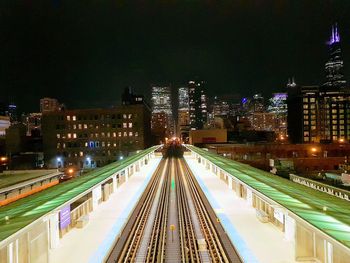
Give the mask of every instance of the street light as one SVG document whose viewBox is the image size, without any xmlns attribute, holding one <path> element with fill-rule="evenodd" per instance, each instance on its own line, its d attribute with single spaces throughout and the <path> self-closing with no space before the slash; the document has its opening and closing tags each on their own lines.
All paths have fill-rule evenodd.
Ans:
<svg viewBox="0 0 350 263">
<path fill-rule="evenodd" d="M 342 137 L 340 140 L 339 138 L 339 143 L 344 143 L 344 139 Z"/>
<path fill-rule="evenodd" d="M 122 160 L 123 160 L 123 156 L 120 156 L 119 159 Z"/>
<path fill-rule="evenodd" d="M 317 150 L 314 146 L 312 149 L 311 147 L 311 151 L 315 153 Z"/>
</svg>

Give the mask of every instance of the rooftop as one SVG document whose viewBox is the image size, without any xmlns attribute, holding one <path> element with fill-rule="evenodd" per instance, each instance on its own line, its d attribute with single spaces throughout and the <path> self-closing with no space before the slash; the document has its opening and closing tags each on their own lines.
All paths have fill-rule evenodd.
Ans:
<svg viewBox="0 0 350 263">
<path fill-rule="evenodd" d="M 102 182 L 113 174 L 122 170 L 144 156 L 156 150 L 159 146 L 153 146 L 121 161 L 116 162 L 90 172 L 85 175 L 63 183 L 61 183 L 48 189 L 17 201 L 6 206 L 0 207 L 0 241 L 4 240 L 23 228 L 46 214 L 63 206 L 73 199 L 77 197 L 98 184 Z M 8 220 L 4 219 L 7 215 Z"/>
<path fill-rule="evenodd" d="M 284 207 L 296 215 L 312 225 L 324 233 L 338 241 L 350 249 L 350 205 L 349 201 L 343 200 L 336 197 L 292 182 L 288 180 L 250 166 L 220 156 L 216 154 L 198 148 L 193 146 L 186 146 L 191 150 L 204 157 L 222 169 L 243 182 L 252 188 Z"/>
<path fill-rule="evenodd" d="M 52 173 L 57 171 L 55 170 L 39 170 L 35 171 L 31 170 L 33 171 L 25 171 L 17 173 L 4 173 L 0 174 L 0 189 L 14 185 L 22 182 L 40 177 L 51 174 Z"/>
</svg>

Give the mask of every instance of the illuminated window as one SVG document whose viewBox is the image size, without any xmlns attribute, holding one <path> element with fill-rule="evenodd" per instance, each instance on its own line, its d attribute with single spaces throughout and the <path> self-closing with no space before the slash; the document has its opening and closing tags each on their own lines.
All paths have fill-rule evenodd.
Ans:
<svg viewBox="0 0 350 263">
<path fill-rule="evenodd" d="M 125 114 L 123 114 L 123 119 L 127 119 L 127 115 Z"/>
<path fill-rule="evenodd" d="M 68 133 L 67 136 L 67 138 L 71 138 L 71 133 Z"/>
<path fill-rule="evenodd" d="M 310 102 L 315 102 L 315 98 L 310 98 Z"/>
<path fill-rule="evenodd" d="M 125 131 L 124 130 L 123 137 L 127 137 L 127 132 Z"/>
<path fill-rule="evenodd" d="M 74 123 L 73 128 L 74 129 L 76 129 L 76 125 Z"/>
<path fill-rule="evenodd" d="M 118 132 L 118 137 L 121 137 L 122 135 L 122 133 L 120 132 Z"/>
<path fill-rule="evenodd" d="M 105 147 L 105 143 L 106 142 L 102 141 L 102 147 Z"/>
<path fill-rule="evenodd" d="M 80 156 L 83 156 L 84 154 L 81 150 L 79 153 Z"/>
<path fill-rule="evenodd" d="M 116 137 L 116 132 L 113 132 L 113 137 Z"/>
<path fill-rule="evenodd" d="M 110 132 L 108 132 L 107 135 L 107 137 L 110 137 Z"/>
<path fill-rule="evenodd" d="M 61 144 L 59 143 L 57 143 L 57 149 L 59 149 Z"/>
<path fill-rule="evenodd" d="M 131 123 L 129 123 L 128 126 L 130 128 L 132 128 L 133 124 Z"/>
<path fill-rule="evenodd" d="M 129 136 L 133 136 L 133 132 L 129 132 Z"/>
<path fill-rule="evenodd" d="M 82 124 L 78 124 L 78 129 L 82 129 Z"/>
<path fill-rule="evenodd" d="M 66 115 L 67 121 L 71 121 L 69 120 L 71 119 L 69 115 L 67 117 Z"/>
<path fill-rule="evenodd" d="M 123 123 L 123 128 L 127 128 L 127 123 Z"/>
<path fill-rule="evenodd" d="M 85 142 L 85 147 L 88 147 L 88 142 Z"/>
<path fill-rule="evenodd" d="M 105 137 L 105 133 L 103 131 L 101 134 L 101 137 Z"/>
<path fill-rule="evenodd" d="M 113 146 L 116 147 L 118 145 L 115 143 L 113 143 Z"/>
<path fill-rule="evenodd" d="M 138 132 L 135 132 L 134 136 L 137 137 L 138 136 Z"/>
<path fill-rule="evenodd" d="M 59 138 L 61 137 L 60 134 L 56 134 L 56 137 Z"/>
<path fill-rule="evenodd" d="M 73 133 L 73 138 L 77 138 L 77 134 L 75 133 Z"/>
<path fill-rule="evenodd" d="M 84 124 L 84 129 L 87 129 L 88 125 L 87 127 L 87 124 Z"/>
<path fill-rule="evenodd" d="M 73 116 L 72 119 L 74 121 L 76 121 L 76 116 Z"/>
<path fill-rule="evenodd" d="M 132 118 L 132 114 L 128 114 L 128 119 L 131 119 Z"/>
</svg>

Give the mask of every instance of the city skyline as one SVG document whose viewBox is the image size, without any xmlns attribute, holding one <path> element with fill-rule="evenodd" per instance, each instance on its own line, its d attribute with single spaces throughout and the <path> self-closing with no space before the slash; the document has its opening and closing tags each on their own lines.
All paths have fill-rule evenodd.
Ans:
<svg viewBox="0 0 350 263">
<path fill-rule="evenodd" d="M 327 60 L 327 42 L 331 33 L 331 26 L 337 22 L 341 38 L 346 77 L 350 76 L 348 67 L 350 54 L 348 21 L 346 15 L 350 5 L 340 1 L 316 1 L 306 4 L 300 4 L 290 1 L 266 4 L 236 2 L 230 4 L 228 0 L 220 5 L 213 3 L 180 3 L 176 1 L 172 3 L 135 4 L 111 3 L 94 6 L 95 14 L 91 16 L 92 2 L 74 4 L 63 1 L 56 1 L 46 5 L 39 2 L 10 4 L 6 1 L 1 4 L 4 8 L 1 18 L 3 26 L 0 32 L 3 38 L 3 47 L 0 52 L 4 66 L 0 72 L 0 85 L 3 91 L 2 99 L 13 98 L 21 111 L 31 112 L 37 110 L 37 101 L 43 97 L 53 97 L 73 108 L 100 107 L 119 103 L 120 96 L 126 86 L 132 86 L 137 93 L 143 92 L 151 83 L 171 83 L 175 86 L 179 86 L 196 77 L 207 81 L 208 95 L 234 93 L 242 97 L 250 94 L 261 93 L 266 97 L 275 92 L 283 91 L 288 78 L 295 76 L 296 83 L 321 85 L 325 79 L 322 67 Z M 79 20 L 75 15 L 79 9 Z M 27 96 L 19 96 L 25 91 Z M 46 15 L 36 16 L 37 12 Z"/>
</svg>

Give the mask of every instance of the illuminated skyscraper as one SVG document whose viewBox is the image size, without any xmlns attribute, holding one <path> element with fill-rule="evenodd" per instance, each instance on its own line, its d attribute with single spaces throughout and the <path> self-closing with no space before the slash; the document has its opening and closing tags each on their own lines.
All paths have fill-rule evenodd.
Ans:
<svg viewBox="0 0 350 263">
<path fill-rule="evenodd" d="M 152 129 L 158 125 L 154 122 L 159 122 L 159 116 L 164 116 L 165 120 L 161 121 L 164 123 L 166 120 L 167 124 L 166 131 L 164 136 L 172 136 L 174 133 L 174 124 L 172 104 L 172 98 L 171 87 L 169 86 L 152 86 L 151 89 L 152 116 Z M 165 113 L 163 114 L 158 114 L 160 113 Z M 158 136 L 162 137 L 162 135 Z"/>
<path fill-rule="evenodd" d="M 181 110 L 189 110 L 189 91 L 188 87 L 180 87 L 178 90 L 178 94 L 179 104 L 178 109 Z"/>
<path fill-rule="evenodd" d="M 178 90 L 178 104 L 179 102 L 178 111 L 178 123 L 177 121 L 178 129 L 178 133 L 177 133 L 181 139 L 185 142 L 187 142 L 187 138 L 189 137 L 189 131 L 190 127 L 189 125 L 190 121 L 189 114 L 189 91 L 188 87 L 180 87 Z"/>
<path fill-rule="evenodd" d="M 334 27 L 333 25 L 330 40 L 328 41 L 329 53 L 329 58 L 325 65 L 326 80 L 323 86 L 328 89 L 331 88 L 345 88 L 346 84 L 346 81 L 344 77 L 343 70 L 343 60 L 341 54 L 340 39 L 340 35 L 338 30 L 337 23 Z"/>
<path fill-rule="evenodd" d="M 276 122 L 275 129 L 276 134 L 278 135 L 280 139 L 284 139 L 286 137 L 287 133 L 287 93 L 275 93 L 271 99 L 269 101 L 268 112 L 273 113 L 274 113 L 276 117 L 275 118 Z"/>
</svg>

